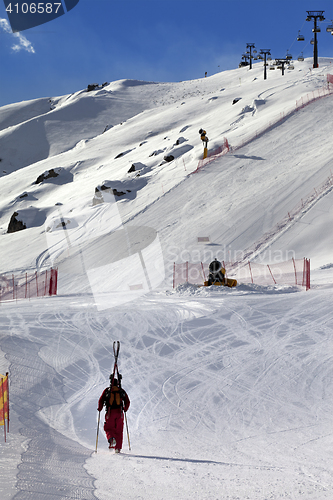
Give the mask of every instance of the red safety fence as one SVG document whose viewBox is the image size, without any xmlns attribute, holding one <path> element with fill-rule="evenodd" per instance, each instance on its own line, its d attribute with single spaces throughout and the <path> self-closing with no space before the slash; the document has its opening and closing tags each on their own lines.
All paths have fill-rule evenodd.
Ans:
<svg viewBox="0 0 333 500">
<path fill-rule="evenodd" d="M 218 147 L 214 150 L 209 152 L 208 153 L 207 157 L 200 160 L 198 164 L 197 169 L 192 172 L 192 173 L 196 173 L 200 171 L 203 167 L 220 157 L 226 154 L 230 149 L 228 141 L 225 137 L 224 140 L 223 145 Z"/>
<path fill-rule="evenodd" d="M 328 88 L 324 87 L 316 90 L 307 94 L 296 101 L 296 110 L 302 109 L 303 108 L 307 105 L 321 98 L 329 95 L 333 93 L 333 88 L 331 89 L 330 89 L 328 84 Z M 327 77 L 329 76 L 328 74 Z"/>
<path fill-rule="evenodd" d="M 57 293 L 57 289 L 58 269 L 52 269 L 41 272 L 36 272 L 38 271 L 16 275 L 0 275 L 0 301 L 14 300 L 56 295 Z"/>
<path fill-rule="evenodd" d="M 331 171 L 330 174 L 321 185 L 314 187 L 313 190 L 306 195 L 299 201 L 297 205 L 290 209 L 288 213 L 267 232 L 262 235 L 253 245 L 244 251 L 242 260 L 236 264 L 241 264 L 255 258 L 260 252 L 261 248 L 265 248 L 267 246 L 267 242 L 283 231 L 289 226 L 296 222 L 320 199 L 332 190 L 333 182 L 333 175 Z"/>
<path fill-rule="evenodd" d="M 268 264 L 261 264 L 254 262 L 249 262 L 235 268 L 235 263 L 223 262 L 223 266 L 226 271 L 226 277 L 236 279 L 238 283 L 251 283 L 261 285 L 296 285 L 305 287 L 307 291 L 310 287 L 310 260 L 305 259 L 293 259 L 278 263 Z M 196 263 L 184 262 L 186 263 L 174 263 L 173 284 L 174 288 L 181 284 L 187 283 L 201 285 L 208 279 L 209 269 L 209 264 L 200 262 Z"/>
<path fill-rule="evenodd" d="M 296 100 L 296 104 L 288 109 L 281 112 L 277 115 L 269 122 L 265 124 L 260 128 L 252 132 L 247 136 L 244 137 L 242 141 L 237 144 L 230 146 L 226 137 L 224 140 L 224 144 L 215 150 L 208 154 L 208 157 L 199 161 L 197 168 L 191 173 L 198 173 L 203 167 L 224 155 L 230 151 L 235 151 L 245 146 L 261 136 L 277 125 L 278 123 L 283 121 L 290 116 L 296 111 L 303 109 L 306 106 L 319 99 L 333 94 L 333 75 L 327 74 L 327 86 L 315 90 L 301 97 L 300 99 Z"/>
<path fill-rule="evenodd" d="M 296 104 L 289 109 L 283 111 L 269 122 L 264 125 L 259 129 L 252 133 L 247 137 L 243 139 L 240 143 L 232 147 L 232 151 L 235 151 L 241 148 L 250 143 L 255 139 L 261 136 L 277 125 L 278 123 L 283 121 L 290 116 L 296 111 L 298 111 L 302 109 L 306 106 L 319 99 L 327 96 L 333 94 L 333 87 L 326 86 L 318 89 L 303 96 L 300 99 L 296 100 Z"/>
</svg>

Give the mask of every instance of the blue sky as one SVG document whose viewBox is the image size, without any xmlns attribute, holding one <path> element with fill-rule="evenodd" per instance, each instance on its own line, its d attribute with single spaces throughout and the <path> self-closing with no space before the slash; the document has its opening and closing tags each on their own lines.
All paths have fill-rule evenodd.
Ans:
<svg viewBox="0 0 333 500">
<path fill-rule="evenodd" d="M 208 76 L 223 70 L 237 68 L 247 43 L 255 43 L 257 49 L 271 49 L 272 57 L 285 57 L 288 49 L 295 59 L 303 51 L 304 57 L 312 57 L 313 47 L 311 43 L 313 22 L 305 22 L 306 10 L 324 10 L 326 20 L 322 24 L 322 31 L 318 36 L 319 57 L 333 57 L 333 36 L 326 32 L 326 26 L 333 23 L 333 0 L 121 0 L 80 0 L 76 7 L 64 15 L 44 25 L 26 30 L 14 35 L 8 27 L 8 18 L 2 0 L 0 6 L 0 105 L 41 97 L 51 97 L 71 93 L 84 88 L 90 83 L 101 83 L 125 78 L 154 81 L 179 81 L 203 77 L 207 71 Z M 296 42 L 299 29 L 306 38 L 306 42 Z"/>
</svg>

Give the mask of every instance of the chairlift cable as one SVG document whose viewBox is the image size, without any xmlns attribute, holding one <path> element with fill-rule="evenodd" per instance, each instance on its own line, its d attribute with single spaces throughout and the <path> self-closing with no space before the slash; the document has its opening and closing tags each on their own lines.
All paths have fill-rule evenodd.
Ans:
<svg viewBox="0 0 333 500">
<path fill-rule="evenodd" d="M 293 41 L 290 47 L 289 48 L 288 50 L 287 48 L 287 53 L 291 51 L 291 49 L 293 46 L 295 42 L 296 40 L 297 42 L 297 36 Z"/>
<path fill-rule="evenodd" d="M 297 42 L 297 38 L 296 36 L 292 43 L 289 49 L 288 48 L 288 52 L 292 50 L 291 49 L 293 45 L 295 42 L 296 40 Z M 299 29 L 299 34 L 303 29 L 303 28 L 306 22 L 306 19 L 303 23 L 303 24 L 300 30 Z"/>
<path fill-rule="evenodd" d="M 306 44 L 304 48 L 303 46 L 303 50 L 298 54 L 298 58 L 301 53 L 305 59 L 304 53 L 306 49 L 310 43 L 310 39 Z"/>
<path fill-rule="evenodd" d="M 301 31 L 302 31 L 304 26 L 306 22 L 306 20 L 304 20 L 303 24 L 300 30 Z"/>
</svg>

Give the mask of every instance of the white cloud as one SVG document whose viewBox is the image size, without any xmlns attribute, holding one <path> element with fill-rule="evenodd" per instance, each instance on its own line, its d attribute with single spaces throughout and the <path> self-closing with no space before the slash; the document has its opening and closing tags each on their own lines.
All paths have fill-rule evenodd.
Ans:
<svg viewBox="0 0 333 500">
<path fill-rule="evenodd" d="M 35 50 L 33 46 L 29 40 L 23 35 L 19 32 L 20 33 L 12 33 L 12 31 L 8 22 L 6 19 L 0 18 L 0 29 L 5 32 L 11 34 L 14 38 L 15 36 L 15 41 L 16 43 L 12 46 L 12 50 L 16 52 L 20 51 L 21 50 L 26 50 L 26 51 L 31 53 L 35 53 Z"/>
</svg>

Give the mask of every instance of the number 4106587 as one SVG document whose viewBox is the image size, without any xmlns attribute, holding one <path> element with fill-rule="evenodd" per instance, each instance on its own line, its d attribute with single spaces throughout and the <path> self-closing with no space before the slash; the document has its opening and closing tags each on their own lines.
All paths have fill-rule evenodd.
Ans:
<svg viewBox="0 0 333 500">
<path fill-rule="evenodd" d="M 12 3 L 9 3 L 6 9 L 7 12 L 11 14 L 13 12 L 18 14 L 21 13 L 25 14 L 29 13 L 31 14 L 40 13 L 38 14 L 47 13 L 49 14 L 53 13 L 57 14 L 59 9 L 63 5 L 60 3 L 23 3 L 20 5 L 17 3 L 12 6 Z"/>
</svg>

